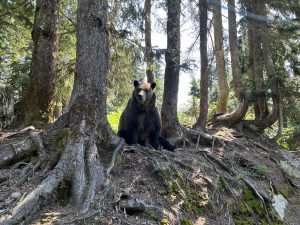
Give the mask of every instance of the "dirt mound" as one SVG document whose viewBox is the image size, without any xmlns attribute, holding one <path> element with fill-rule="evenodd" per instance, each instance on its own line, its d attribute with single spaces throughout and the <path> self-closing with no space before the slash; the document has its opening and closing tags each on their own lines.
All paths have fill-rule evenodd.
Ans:
<svg viewBox="0 0 300 225">
<path fill-rule="evenodd" d="M 114 167 L 107 182 L 111 183 L 110 188 L 98 192 L 96 196 L 97 202 L 87 214 L 78 216 L 72 203 L 70 185 L 66 182 L 62 183 L 51 201 L 46 204 L 41 213 L 34 216 L 32 224 L 160 224 L 195 224 L 199 225 L 238 224 L 287 224 L 294 225 L 299 224 L 300 218 L 300 162 L 295 156 L 273 144 L 263 135 L 249 131 L 238 132 L 237 130 L 222 127 L 214 130 L 215 141 L 214 146 L 204 147 L 200 145 L 198 149 L 194 146 L 178 149 L 174 152 L 152 150 L 144 147 L 125 147 L 117 154 Z M 35 172 L 20 184 L 25 171 L 32 169 L 35 164 L 35 157 L 24 158 L 21 163 L 10 164 L 0 170 L 0 224 L 7 218 L 15 206 L 32 190 L 39 185 L 44 176 L 39 170 Z M 25 136 L 10 136 L 3 133 L 2 146 L 14 143 Z M 4 148 L 0 148 L 1 155 Z"/>
</svg>

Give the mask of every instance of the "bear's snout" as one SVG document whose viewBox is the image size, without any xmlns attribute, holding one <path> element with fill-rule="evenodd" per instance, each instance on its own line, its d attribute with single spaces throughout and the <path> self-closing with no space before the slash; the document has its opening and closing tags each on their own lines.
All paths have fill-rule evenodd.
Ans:
<svg viewBox="0 0 300 225">
<path fill-rule="evenodd" d="M 142 102 L 146 100 L 145 97 L 145 93 L 144 95 L 143 91 L 142 91 L 138 93 L 137 97 L 138 101 L 141 101 Z"/>
</svg>

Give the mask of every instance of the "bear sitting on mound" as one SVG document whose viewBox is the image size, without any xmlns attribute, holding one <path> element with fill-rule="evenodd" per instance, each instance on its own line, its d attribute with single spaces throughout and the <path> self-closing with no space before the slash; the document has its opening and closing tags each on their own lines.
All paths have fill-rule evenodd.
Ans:
<svg viewBox="0 0 300 225">
<path fill-rule="evenodd" d="M 130 145 L 135 144 L 140 144 L 141 146 L 145 146 L 150 145 L 156 149 L 159 149 L 160 146 L 165 149 L 173 152 L 176 147 L 169 143 L 165 138 L 160 135 L 161 127 L 161 121 L 160 116 L 158 110 L 156 106 L 156 95 L 154 92 L 154 88 L 156 87 L 156 83 L 146 83 L 140 84 L 136 79 L 134 82 L 134 90 L 131 98 L 130 98 L 126 107 L 122 113 L 120 118 L 118 130 L 118 135 L 123 138 L 124 138 L 126 143 Z"/>
</svg>

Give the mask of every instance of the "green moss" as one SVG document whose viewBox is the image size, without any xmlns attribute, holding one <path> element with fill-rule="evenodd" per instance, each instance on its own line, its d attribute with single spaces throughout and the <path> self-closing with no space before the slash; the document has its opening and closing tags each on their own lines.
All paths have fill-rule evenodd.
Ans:
<svg viewBox="0 0 300 225">
<path fill-rule="evenodd" d="M 236 225 L 252 225 L 257 224 L 257 219 L 259 219 L 259 224 L 265 225 L 269 224 L 267 219 L 265 210 L 261 203 L 253 194 L 251 190 L 247 187 L 246 186 L 243 190 L 242 198 L 241 201 L 236 202 L 234 206 L 233 207 L 233 215 L 234 221 Z M 271 217 L 271 224 L 274 225 L 282 225 L 285 223 L 283 223 L 276 218 L 275 217 Z M 268 215 L 272 216 L 271 212 L 270 214 Z M 271 209 L 267 210 L 271 211 Z"/>
<path fill-rule="evenodd" d="M 234 219 L 235 225 L 253 225 L 256 224 L 252 222 L 254 221 L 250 221 L 252 220 L 245 218 L 247 219 L 235 219 L 235 221 Z"/>
<path fill-rule="evenodd" d="M 150 209 L 146 209 L 145 211 L 145 215 L 148 215 L 146 216 L 152 220 L 157 221 L 159 221 L 159 219 L 157 215 L 154 211 Z"/>
<path fill-rule="evenodd" d="M 256 175 L 262 178 L 265 178 L 268 172 L 269 172 L 269 168 L 265 165 L 255 165 L 252 169 L 252 170 L 254 173 Z"/>
<path fill-rule="evenodd" d="M 31 157 L 31 162 L 34 166 L 39 160 L 39 157 Z"/>
<path fill-rule="evenodd" d="M 164 163 L 159 163 L 155 165 L 154 170 L 155 172 L 160 173 L 164 176 L 162 177 L 169 177 L 170 173 L 171 173 L 171 169 L 169 165 L 170 164 Z"/>
<path fill-rule="evenodd" d="M 183 225 L 194 225 L 194 222 L 188 218 L 186 217 L 181 217 L 180 219 L 180 223 Z"/>
<path fill-rule="evenodd" d="M 64 153 L 65 147 L 66 146 L 69 136 L 70 138 L 71 132 L 69 128 L 62 128 L 59 133 L 59 137 L 56 141 L 56 151 L 60 154 Z"/>
<path fill-rule="evenodd" d="M 300 188 L 297 188 L 296 191 L 295 191 L 297 196 L 300 197 Z"/>
<path fill-rule="evenodd" d="M 292 191 L 290 185 L 286 184 L 285 184 L 281 186 L 280 187 L 278 191 L 279 193 L 283 195 L 286 199 L 288 199 L 291 192 Z"/>
<path fill-rule="evenodd" d="M 196 215 L 198 215 L 203 212 L 204 206 L 209 202 L 204 201 L 202 195 L 199 191 L 191 189 L 186 189 L 186 196 L 187 197 L 183 198 L 183 202 L 182 206 L 185 211 L 190 212 Z"/>
<path fill-rule="evenodd" d="M 184 212 L 190 215 L 197 216 L 201 215 L 205 210 L 210 210 L 211 206 L 205 197 L 206 195 L 200 187 L 196 186 L 188 179 L 183 177 L 179 172 L 175 170 L 167 163 L 159 163 L 154 168 L 156 173 L 159 172 L 158 174 L 162 179 L 166 191 L 164 192 L 162 191 L 160 192 L 166 194 L 168 198 L 167 198 L 170 204 L 175 204 L 173 203 L 182 201 L 182 208 Z"/>
<path fill-rule="evenodd" d="M 122 158 L 120 153 L 118 153 L 117 155 L 116 153 L 115 163 L 117 166 L 122 164 Z"/>
<path fill-rule="evenodd" d="M 243 191 L 243 199 L 250 208 L 259 215 L 262 216 L 264 214 L 264 210 L 262 206 L 260 201 L 257 199 L 255 197 L 250 189 L 246 187 Z"/>
</svg>

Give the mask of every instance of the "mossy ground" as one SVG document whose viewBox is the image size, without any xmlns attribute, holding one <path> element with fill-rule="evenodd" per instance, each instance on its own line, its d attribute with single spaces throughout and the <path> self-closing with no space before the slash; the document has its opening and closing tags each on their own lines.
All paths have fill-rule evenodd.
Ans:
<svg viewBox="0 0 300 225">
<path fill-rule="evenodd" d="M 266 212 L 260 201 L 249 189 L 244 187 L 243 177 L 249 180 L 260 193 L 265 193 L 271 200 L 273 194 L 282 194 L 293 207 L 287 209 L 284 221 L 287 225 L 296 225 L 300 219 L 299 189 L 291 186 L 282 170 L 273 159 L 281 160 L 276 147 L 261 139 L 257 134 L 247 133 L 242 137 L 236 139 L 229 128 L 221 128 L 216 136 L 220 135 L 227 140 L 226 145 L 212 149 L 210 146 L 200 146 L 200 150 L 192 146 L 185 148 L 178 148 L 175 152 L 159 151 L 142 147 L 129 147 L 125 145 L 123 150 L 116 156 L 115 165 L 108 180 L 115 186 L 115 201 L 103 202 L 103 192 L 99 191 L 95 197 L 95 203 L 91 212 L 101 209 L 101 216 L 97 215 L 88 219 L 84 224 L 123 224 L 155 224 L 168 225 L 180 223 L 184 225 L 203 224 L 223 225 L 232 220 L 238 225 L 269 224 L 266 216 Z M 72 203 L 69 198 L 71 191 L 71 185 L 67 181 L 61 184 L 53 199 L 46 205 L 42 213 L 50 214 L 57 211 L 59 216 L 51 216 L 37 215 L 35 225 L 45 222 L 55 224 L 67 224 L 63 222 L 72 220 L 78 215 L 70 213 L 70 207 Z M 130 196 L 138 196 L 148 205 L 154 206 L 160 212 L 148 210 L 143 214 L 127 215 L 122 210 L 118 209 L 118 197 L 124 194 Z M 12 175 L 7 183 L 1 183 L 7 196 L 16 191 L 26 196 L 28 191 L 38 186 L 43 178 L 38 171 L 31 180 L 20 187 L 11 189 L 18 180 L 18 175 L 23 167 L 14 168 L 13 165 L 7 168 L 12 170 Z M 44 141 L 45 147 L 50 153 L 55 152 L 61 154 L 65 149 L 67 141 L 75 137 L 78 133 L 69 129 L 61 129 L 56 137 Z M 217 164 L 204 157 L 204 151 L 216 157 L 238 173 L 230 174 Z M 111 152 L 106 149 L 102 149 L 100 160 L 104 168 L 108 167 L 112 157 Z M 269 202 L 267 209 L 272 225 L 280 225 L 284 224 L 275 218 Z M 21 142 L 26 135 L 21 136 L 13 136 L 4 140 L 4 144 Z M 30 162 L 34 165 L 39 159 L 36 153 L 28 158 L 26 162 Z M 245 159 L 250 166 L 237 163 L 235 158 Z M 16 202 L 12 202 L 8 209 L 12 209 Z M 265 148 L 258 147 L 257 143 Z"/>
<path fill-rule="evenodd" d="M 233 217 L 236 225 L 250 225 L 261 224 L 265 225 L 269 224 L 266 212 L 261 201 L 253 195 L 252 191 L 247 187 L 244 187 L 240 202 L 235 202 L 235 204 L 233 207 Z M 284 225 L 284 223 L 280 221 L 274 216 L 272 214 L 271 209 L 265 209 L 269 211 L 268 212 L 272 225 Z"/>
</svg>

